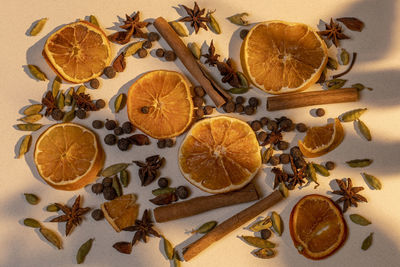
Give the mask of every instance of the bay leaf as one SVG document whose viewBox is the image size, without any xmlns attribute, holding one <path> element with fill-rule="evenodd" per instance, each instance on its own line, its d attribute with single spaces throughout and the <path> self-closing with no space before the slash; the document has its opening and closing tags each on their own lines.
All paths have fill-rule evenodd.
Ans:
<svg viewBox="0 0 400 267">
<path fill-rule="evenodd" d="M 43 18 L 36 22 L 36 23 L 32 28 L 29 33 L 30 36 L 35 36 L 39 34 L 42 30 L 46 23 L 48 19 L 49 18 Z"/>
<path fill-rule="evenodd" d="M 144 42 L 145 41 L 137 41 L 139 42 L 135 42 L 128 45 L 124 51 L 124 57 L 128 57 L 134 55 L 142 46 Z"/>
<path fill-rule="evenodd" d="M 244 235 L 240 236 L 249 244 L 256 247 L 261 248 L 274 248 L 275 246 L 275 244 L 267 240 L 265 240 L 261 238 L 253 236 L 242 236 Z"/>
<path fill-rule="evenodd" d="M 89 22 L 93 24 L 98 27 L 100 27 L 98 20 L 94 15 L 90 15 L 89 18 Z"/>
<path fill-rule="evenodd" d="M 52 86 L 52 94 L 54 99 L 56 99 L 57 96 L 61 86 L 62 81 L 60 77 L 58 76 L 57 75 L 53 81 Z"/>
<path fill-rule="evenodd" d="M 364 27 L 364 23 L 360 20 L 354 17 L 341 17 L 343 18 L 338 18 L 335 20 L 342 22 L 348 29 L 353 31 L 357 31 L 361 32 L 362 31 Z"/>
<path fill-rule="evenodd" d="M 373 239 L 373 233 L 369 233 L 371 234 L 366 238 L 364 240 L 361 247 L 364 250 L 370 249 L 368 248 L 372 245 Z"/>
<path fill-rule="evenodd" d="M 176 188 L 166 187 L 164 188 L 160 188 L 152 190 L 152 194 L 155 196 L 163 195 L 164 194 L 168 193 L 172 193 L 176 191 Z"/>
<path fill-rule="evenodd" d="M 237 25 L 242 26 L 248 25 L 248 21 L 243 18 L 249 16 L 249 14 L 245 12 L 243 13 L 239 13 L 226 18 L 230 21 L 230 22 Z"/>
<path fill-rule="evenodd" d="M 263 248 L 254 252 L 254 255 L 259 258 L 266 259 L 268 259 L 274 257 L 276 254 L 275 250 L 274 250 L 270 248 Z"/>
<path fill-rule="evenodd" d="M 117 98 L 115 100 L 114 104 L 115 112 L 117 113 L 125 107 L 126 101 L 126 95 L 124 93 L 120 93 L 122 94 L 119 94 Z"/>
<path fill-rule="evenodd" d="M 357 127 L 358 128 L 360 132 L 364 137 L 367 141 L 371 141 L 372 139 L 372 137 L 369 129 L 366 124 L 362 121 L 358 119 L 357 119 L 356 123 Z"/>
<path fill-rule="evenodd" d="M 215 33 L 217 34 L 221 34 L 221 31 L 220 26 L 218 22 L 212 14 L 214 12 L 208 12 L 207 15 L 208 19 L 209 17 L 208 25 L 211 30 Z"/>
<path fill-rule="evenodd" d="M 280 236 L 282 235 L 283 231 L 283 222 L 279 214 L 274 211 L 273 211 L 271 215 L 272 226 L 275 232 Z"/>
<path fill-rule="evenodd" d="M 364 217 L 358 214 L 352 214 L 348 217 L 350 217 L 351 221 L 359 225 L 365 226 L 371 224 L 371 221 L 370 221 Z"/>
<path fill-rule="evenodd" d="M 201 55 L 201 51 L 199 46 L 194 42 L 190 42 L 192 43 L 188 43 L 188 47 L 191 52 L 196 59 L 200 59 Z"/>
<path fill-rule="evenodd" d="M 33 115 L 28 115 L 18 120 L 28 123 L 32 123 L 36 122 L 42 118 L 44 116 L 41 114 L 31 114 Z"/>
<path fill-rule="evenodd" d="M 25 226 L 31 227 L 34 228 L 40 228 L 41 226 L 40 222 L 32 218 L 25 218 L 23 222 Z"/>
<path fill-rule="evenodd" d="M 39 80 L 43 81 L 47 80 L 47 76 L 45 74 L 38 66 L 34 65 L 28 64 L 28 69 L 32 76 Z"/>
<path fill-rule="evenodd" d="M 25 124 L 17 124 L 16 126 L 19 130 L 24 131 L 36 131 L 40 129 L 43 125 L 42 124 L 34 123 L 29 123 Z"/>
<path fill-rule="evenodd" d="M 266 218 L 257 222 L 256 222 L 249 227 L 249 229 L 255 232 L 258 232 L 264 229 L 268 229 L 272 227 L 272 222 L 270 217 L 266 217 Z"/>
<path fill-rule="evenodd" d="M 203 224 L 195 230 L 191 232 L 193 233 L 197 233 L 204 234 L 209 232 L 217 226 L 218 222 L 214 221 L 210 221 Z"/>
<path fill-rule="evenodd" d="M 169 23 L 170 25 L 174 30 L 180 37 L 187 37 L 188 35 L 187 31 L 185 29 L 180 22 L 174 21 L 170 21 Z"/>
<path fill-rule="evenodd" d="M 126 169 L 130 164 L 124 163 L 117 163 L 119 164 L 114 164 L 108 167 L 101 172 L 101 175 L 104 177 L 109 177 L 117 174 L 122 171 Z"/>
<path fill-rule="evenodd" d="M 315 171 L 322 175 L 326 177 L 329 176 L 330 176 L 330 174 L 328 170 L 323 166 L 321 164 L 313 163 L 313 168 L 314 166 Z"/>
<path fill-rule="evenodd" d="M 368 159 L 353 159 L 355 160 L 346 161 L 346 164 L 351 167 L 355 168 L 356 167 L 365 167 L 370 165 L 373 161 L 374 160 Z"/>
<path fill-rule="evenodd" d="M 43 109 L 43 105 L 41 104 L 35 104 L 31 105 L 24 109 L 23 114 L 26 115 L 32 115 L 37 114 Z"/>
<path fill-rule="evenodd" d="M 40 200 L 39 197 L 34 194 L 28 193 L 24 193 L 25 198 L 28 203 L 32 205 L 36 205 L 38 204 Z"/>
<path fill-rule="evenodd" d="M 348 122 L 357 120 L 361 115 L 367 111 L 367 108 L 358 108 L 360 109 L 356 109 L 348 111 L 344 113 L 340 116 L 340 120 L 343 122 Z"/>
<path fill-rule="evenodd" d="M 47 228 L 43 227 L 41 227 L 40 230 L 40 232 L 43 236 L 47 240 L 53 245 L 59 249 L 62 249 L 62 241 L 58 234 Z"/>
<path fill-rule="evenodd" d="M 86 241 L 86 242 L 82 244 L 78 250 L 76 257 L 77 264 L 79 264 L 83 263 L 87 255 L 90 251 L 94 240 L 94 238 L 90 238 L 90 239 Z"/>
<path fill-rule="evenodd" d="M 367 184 L 373 188 L 377 190 L 381 190 L 382 188 L 382 184 L 378 178 L 370 174 L 366 173 L 362 173 L 364 177 Z"/>
<path fill-rule="evenodd" d="M 164 250 L 165 254 L 169 260 L 172 260 L 174 256 L 174 249 L 171 243 L 163 236 L 163 240 Z"/>
<path fill-rule="evenodd" d="M 27 151 L 28 153 L 31 144 L 32 136 L 30 135 L 26 135 L 21 143 L 19 150 L 18 158 L 21 158 Z"/>
</svg>

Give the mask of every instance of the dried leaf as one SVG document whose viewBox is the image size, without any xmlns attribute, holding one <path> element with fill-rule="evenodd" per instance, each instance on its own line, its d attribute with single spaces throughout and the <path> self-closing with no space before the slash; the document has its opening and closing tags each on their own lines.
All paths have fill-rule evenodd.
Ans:
<svg viewBox="0 0 400 267">
<path fill-rule="evenodd" d="M 57 97 L 59 90 L 61 86 L 62 81 L 60 77 L 58 76 L 57 75 L 53 81 L 52 86 L 52 93 L 54 100 Z"/>
<path fill-rule="evenodd" d="M 25 198 L 28 203 L 32 205 L 34 205 L 38 204 L 40 200 L 39 197 L 38 197 L 34 194 L 28 193 L 24 193 Z"/>
<path fill-rule="evenodd" d="M 31 227 L 34 228 L 40 228 L 41 226 L 40 222 L 32 218 L 25 218 L 23 222 L 25 226 Z"/>
<path fill-rule="evenodd" d="M 351 221 L 359 225 L 365 226 L 371 224 L 371 221 L 370 221 L 364 217 L 358 214 L 352 214 L 348 217 L 350 217 Z"/>
<path fill-rule="evenodd" d="M 29 33 L 30 36 L 35 36 L 39 34 L 42 30 L 46 23 L 48 19 L 49 18 L 43 18 L 41 19 L 34 25 Z"/>
<path fill-rule="evenodd" d="M 343 18 L 338 18 L 335 20 L 342 22 L 349 30 L 361 32 L 362 31 L 364 27 L 364 23 L 360 20 L 354 17 L 341 17 Z"/>
<path fill-rule="evenodd" d="M 37 79 L 43 81 L 47 80 L 47 77 L 44 72 L 42 72 L 40 68 L 38 66 L 34 65 L 28 64 L 28 67 L 29 71 L 33 77 L 34 76 Z"/>
<path fill-rule="evenodd" d="M 200 59 L 201 55 L 201 51 L 199 46 L 194 42 L 190 42 L 192 43 L 188 43 L 188 47 L 191 52 L 196 59 Z"/>
<path fill-rule="evenodd" d="M 249 14 L 245 12 L 243 13 L 239 13 L 235 15 L 231 16 L 227 18 L 230 22 L 237 25 L 242 26 L 248 25 L 248 21 L 242 17 L 249 16 Z"/>
<path fill-rule="evenodd" d="M 28 106 L 25 110 L 24 108 L 23 114 L 26 115 L 32 115 L 37 114 L 43 109 L 43 105 L 41 104 L 35 104 Z"/>
<path fill-rule="evenodd" d="M 377 190 L 381 190 L 382 189 L 382 185 L 379 179 L 376 177 L 372 175 L 366 173 L 362 173 L 368 185 Z"/>
<path fill-rule="evenodd" d="M 180 22 L 174 21 L 170 21 L 169 23 L 170 25 L 174 30 L 180 37 L 187 37 L 188 35 L 187 31 L 185 29 Z"/>
<path fill-rule="evenodd" d="M 125 57 L 123 52 L 121 53 L 120 53 L 114 61 L 112 65 L 115 71 L 119 72 L 123 72 L 126 67 L 126 62 Z"/>
<path fill-rule="evenodd" d="M 368 248 L 372 245 L 373 239 L 373 233 L 369 233 L 371 234 L 366 238 L 364 240 L 361 247 L 364 250 L 370 249 Z"/>
<path fill-rule="evenodd" d="M 89 22 L 93 24 L 98 27 L 100 27 L 99 23 L 97 19 L 94 15 L 90 15 L 89 20 Z"/>
<path fill-rule="evenodd" d="M 114 244 L 113 247 L 114 248 L 119 252 L 125 254 L 131 254 L 132 250 L 132 244 L 129 242 L 118 242 Z"/>
<path fill-rule="evenodd" d="M 268 259 L 274 257 L 276 254 L 275 250 L 274 250 L 270 248 L 263 248 L 254 252 L 254 255 L 259 258 L 266 259 Z"/>
<path fill-rule="evenodd" d="M 340 120 L 343 122 L 348 122 L 356 120 L 366 111 L 367 111 L 367 108 L 362 108 L 360 109 L 355 109 L 344 113 L 340 116 Z"/>
<path fill-rule="evenodd" d="M 85 258 L 89 252 L 92 246 L 92 244 L 94 240 L 93 238 L 89 239 L 89 240 L 82 244 L 78 250 L 76 257 L 77 264 L 80 264 L 84 262 Z"/>
<path fill-rule="evenodd" d="M 366 124 L 362 121 L 358 119 L 357 118 L 356 124 L 358 128 L 361 133 L 365 138 L 366 140 L 371 141 L 372 139 L 372 137 L 369 129 Z"/>
<path fill-rule="evenodd" d="M 30 135 L 26 135 L 21 143 L 19 150 L 18 158 L 21 158 L 27 151 L 28 153 L 31 144 L 32 136 Z"/>
<path fill-rule="evenodd" d="M 370 159 L 353 159 L 355 160 L 346 161 L 346 164 L 351 167 L 355 168 L 356 167 L 365 167 L 370 165 L 373 161 Z"/>
<path fill-rule="evenodd" d="M 274 248 L 275 246 L 275 244 L 267 240 L 262 239 L 262 238 L 251 236 L 242 236 L 244 235 L 240 236 L 249 244 L 256 247 L 261 248 Z"/>
<path fill-rule="evenodd" d="M 62 241 L 58 234 L 47 228 L 43 227 L 40 228 L 40 233 L 52 244 L 59 249 L 62 249 Z"/>
<path fill-rule="evenodd" d="M 258 232 L 264 229 L 268 229 L 272 227 L 272 222 L 270 217 L 266 217 L 266 218 L 257 222 L 256 222 L 249 227 L 249 229 L 255 232 Z"/>
<path fill-rule="evenodd" d="M 209 232 L 217 226 L 218 222 L 214 221 L 210 221 L 203 224 L 198 228 L 197 229 L 192 231 L 191 233 L 196 233 L 205 234 Z"/>
<path fill-rule="evenodd" d="M 174 255 L 174 249 L 171 243 L 163 236 L 162 239 L 163 239 L 164 249 L 165 254 L 169 260 L 172 260 Z"/>
<path fill-rule="evenodd" d="M 167 187 L 165 188 L 160 188 L 153 190 L 152 189 L 152 194 L 155 196 L 164 195 L 162 194 L 170 193 L 174 193 L 176 190 L 176 188 Z"/>
<path fill-rule="evenodd" d="M 121 93 L 116 99 L 114 103 L 115 112 L 117 113 L 122 109 L 125 107 L 126 101 L 126 95 L 123 93 Z"/>
<path fill-rule="evenodd" d="M 44 116 L 41 114 L 31 114 L 33 115 L 29 115 L 24 117 L 18 120 L 28 123 L 32 123 L 36 122 L 42 118 Z"/>
<path fill-rule="evenodd" d="M 281 219 L 280 215 L 273 211 L 271 215 L 272 226 L 275 232 L 280 236 L 282 235 L 283 231 L 283 221 Z"/>
<path fill-rule="evenodd" d="M 124 57 L 128 57 L 134 55 L 142 46 L 144 42 L 145 41 L 137 41 L 139 42 L 130 43 L 132 44 L 128 45 L 124 51 Z"/>
<path fill-rule="evenodd" d="M 17 124 L 16 126 L 19 130 L 24 131 L 36 131 L 40 129 L 43 125 L 41 124 L 33 123 L 30 123 L 26 124 Z"/>
<path fill-rule="evenodd" d="M 209 12 L 208 11 L 207 16 L 209 20 L 208 23 L 209 28 L 215 33 L 217 34 L 221 34 L 221 31 L 220 26 L 216 19 L 215 18 L 212 14 L 214 12 Z"/>
<path fill-rule="evenodd" d="M 124 163 L 117 163 L 119 164 L 114 164 L 108 167 L 101 172 L 101 175 L 104 177 L 109 177 L 117 174 L 122 171 L 126 169 L 130 164 Z"/>
</svg>

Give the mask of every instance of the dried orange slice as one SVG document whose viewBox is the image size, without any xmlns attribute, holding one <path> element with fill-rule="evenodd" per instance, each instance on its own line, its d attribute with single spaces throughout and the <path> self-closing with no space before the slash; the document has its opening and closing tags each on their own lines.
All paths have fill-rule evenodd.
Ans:
<svg viewBox="0 0 400 267">
<path fill-rule="evenodd" d="M 243 42 L 241 48 L 241 62 L 243 69 L 254 85 L 268 93 L 274 94 L 278 94 L 304 90 L 316 82 L 319 78 L 328 60 L 327 48 L 325 43 L 313 29 L 306 25 L 301 23 L 293 23 L 275 20 L 260 23 L 254 26 L 249 32 Z"/>
<path fill-rule="evenodd" d="M 291 213 L 289 225 L 291 237 L 298 252 L 304 255 L 305 257 L 316 260 L 327 257 L 339 249 L 343 244 L 347 237 L 347 226 L 340 209 L 328 198 L 322 195 L 312 194 L 304 197 L 296 204 Z"/>
<path fill-rule="evenodd" d="M 38 171 L 41 177 L 51 186 L 57 189 L 64 190 L 75 190 L 81 188 L 90 183 L 95 179 L 99 171 L 102 169 L 104 161 L 104 153 L 100 144 L 95 134 L 90 130 L 80 125 L 73 123 L 60 123 L 50 127 L 40 135 L 35 145 L 34 160 Z"/>
<path fill-rule="evenodd" d="M 184 76 L 178 72 L 162 70 L 147 72 L 141 77 L 130 87 L 127 99 L 127 107 L 129 120 L 138 128 L 145 133 L 156 139 L 161 139 L 174 137 L 183 133 L 191 123 L 193 115 L 193 104 L 189 85 Z M 142 113 L 142 107 L 148 108 L 148 113 Z"/>
<path fill-rule="evenodd" d="M 331 151 L 337 147 L 343 140 L 344 136 L 344 131 L 339 119 L 335 118 L 334 123 L 331 123 L 324 126 L 314 127 L 308 129 L 304 140 L 299 140 L 298 145 L 300 149 L 304 156 L 312 158 L 321 156 Z"/>
<path fill-rule="evenodd" d="M 254 132 L 248 124 L 238 119 L 224 116 L 219 116 L 202 120 L 196 123 L 188 133 L 181 145 L 179 152 L 179 165 L 182 173 L 187 180 L 202 190 L 212 193 L 220 193 L 227 192 L 241 188 L 250 182 L 257 172 L 261 164 L 261 157 L 259 145 L 256 136 Z"/>
<path fill-rule="evenodd" d="M 65 26 L 53 33 L 47 40 L 42 53 L 47 62 L 54 71 L 62 78 L 67 81 L 74 83 L 82 83 L 88 81 L 101 75 L 105 67 L 110 63 L 111 57 L 111 51 L 109 42 L 105 33 L 98 27 L 86 21 L 79 21 Z"/>
<path fill-rule="evenodd" d="M 118 232 L 125 228 L 134 224 L 138 214 L 139 206 L 135 203 L 136 199 L 135 194 L 127 194 L 116 198 L 108 202 L 101 204 L 101 208 L 103 212 L 106 219 L 114 229 Z"/>
</svg>

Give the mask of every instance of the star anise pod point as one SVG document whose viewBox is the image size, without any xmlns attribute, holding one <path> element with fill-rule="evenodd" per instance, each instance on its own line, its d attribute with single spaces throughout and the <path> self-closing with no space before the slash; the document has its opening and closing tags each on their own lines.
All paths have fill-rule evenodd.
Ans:
<svg viewBox="0 0 400 267">
<path fill-rule="evenodd" d="M 194 28 L 196 35 L 201 27 L 202 28 L 206 30 L 208 30 L 207 26 L 204 22 L 209 22 L 209 18 L 207 16 L 203 16 L 205 12 L 205 9 L 200 9 L 197 3 L 198 2 L 194 2 L 194 7 L 195 8 L 191 9 L 184 5 L 182 5 L 188 15 L 188 16 L 185 17 L 180 19 L 179 21 L 186 22 L 190 22 L 192 27 Z"/>
</svg>

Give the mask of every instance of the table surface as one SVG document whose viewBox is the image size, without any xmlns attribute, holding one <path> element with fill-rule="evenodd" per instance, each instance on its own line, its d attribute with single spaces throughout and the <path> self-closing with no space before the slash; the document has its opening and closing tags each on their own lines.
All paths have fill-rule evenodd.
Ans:
<svg viewBox="0 0 400 267">
<path fill-rule="evenodd" d="M 346 30 L 351 39 L 342 42 L 344 48 L 359 55 L 352 71 L 345 77 L 350 85 L 359 82 L 375 89 L 362 91 L 360 101 L 352 103 L 322 105 L 327 114 L 319 119 L 311 115 L 314 106 L 284 111 L 267 112 L 265 108 L 267 95 L 256 88 L 249 91 L 245 97 L 256 96 L 263 100 L 261 106 L 252 118 L 234 115 L 247 121 L 264 116 L 275 118 L 284 115 L 298 122 L 303 122 L 310 126 L 321 125 L 344 112 L 356 108 L 369 108 L 362 118 L 370 128 L 373 138 L 371 142 L 364 141 L 351 123 L 343 124 L 346 134 L 343 143 L 335 150 L 317 159 L 316 162 L 334 161 L 338 164 L 329 177 L 319 177 L 321 186 L 314 190 L 312 185 L 291 191 L 290 197 L 259 216 L 267 216 L 273 209 L 279 213 L 284 221 L 285 230 L 282 236 L 273 235 L 271 240 L 277 243 L 278 254 L 274 259 L 260 260 L 250 253 L 255 249 L 241 241 L 237 236 L 252 234 L 243 225 L 183 266 L 262 266 L 269 264 L 276 266 L 398 266 L 400 259 L 400 207 L 399 202 L 400 118 L 400 36 L 397 32 L 400 25 L 400 0 L 345 0 L 329 1 L 325 0 L 215 1 L 198 1 L 200 6 L 216 10 L 215 14 L 223 33 L 219 35 L 204 30 L 184 38 L 185 42 L 209 43 L 213 39 L 217 50 L 222 58 L 231 57 L 239 63 L 240 28 L 224 19 L 233 14 L 248 11 L 250 23 L 268 20 L 282 20 L 306 23 L 315 28 L 332 17 L 354 16 L 364 21 L 367 27 L 360 33 Z M 55 28 L 94 14 L 108 33 L 114 32 L 121 18 L 138 10 L 151 21 L 160 15 L 171 21 L 180 18 L 184 11 L 178 4 L 193 5 L 192 1 L 89 1 L 29 1 L 4 1 L 0 13 L 1 50 L 0 79 L 1 93 L 0 104 L 4 129 L 0 132 L 3 147 L 0 154 L 1 183 L 0 190 L 0 266 L 69 266 L 75 264 L 75 255 L 80 245 L 90 238 L 96 238 L 84 265 L 92 266 L 169 266 L 170 262 L 164 256 L 160 239 L 151 237 L 148 242 L 135 245 L 131 255 L 123 255 L 111 248 L 116 241 L 131 241 L 131 232 L 116 233 L 106 221 L 95 222 L 90 215 L 66 238 L 64 234 L 65 225 L 48 222 L 54 215 L 43 210 L 48 203 L 58 202 L 71 204 L 76 195 L 83 195 L 83 205 L 96 208 L 103 202 L 102 198 L 91 193 L 89 187 L 73 192 L 58 191 L 45 184 L 38 176 L 32 160 L 32 149 L 24 158 L 16 159 L 18 146 L 24 133 L 14 129 L 23 107 L 39 101 L 52 83 L 35 81 L 26 73 L 28 63 L 40 66 L 53 81 L 54 75 L 42 58 L 41 51 L 45 40 Z M 330 196 L 334 178 L 352 177 L 355 185 L 364 186 L 363 194 L 369 201 L 351 209 L 344 215 L 349 227 L 349 235 L 345 245 L 336 253 L 323 261 L 311 261 L 298 254 L 290 238 L 288 222 L 291 209 L 301 197 L 313 193 Z M 112 80 L 102 79 L 100 90 L 88 90 L 94 99 L 101 98 L 112 101 L 120 92 L 126 93 L 131 84 L 142 74 L 150 70 L 161 69 L 180 71 L 194 81 L 180 61 L 164 62 L 153 56 L 144 59 L 128 58 L 125 71 Z M 179 172 L 176 155 L 183 136 L 178 137 L 174 148 L 158 150 L 154 139 L 149 146 L 135 147 L 127 152 L 119 152 L 116 147 L 104 146 L 107 156 L 105 165 L 142 159 L 157 152 L 168 160 L 161 174 L 171 178 L 172 186 L 185 185 L 191 188 L 192 196 L 207 195 L 188 183 Z M 179 248 L 199 238 L 186 232 L 210 220 L 222 221 L 251 204 L 247 203 L 208 212 L 204 214 L 156 225 L 157 229 Z M 44 222 L 45 226 L 60 232 L 65 248 L 59 251 L 41 238 L 36 230 L 23 226 L 22 219 L 32 217 Z M 136 166 L 129 166 L 132 180 L 125 192 L 137 194 L 141 212 L 155 206 L 148 201 L 155 184 L 142 188 L 139 183 Z M 272 191 L 271 166 L 263 165 L 254 182 L 264 197 Z M 88 119 L 78 122 L 89 126 L 94 119 L 116 119 L 121 122 L 127 120 L 126 109 L 116 115 L 108 106 L 99 112 L 92 112 Z M 371 190 L 360 175 L 364 171 L 379 177 L 384 185 L 382 191 Z M 346 166 L 344 161 L 358 158 L 372 158 L 374 163 L 365 169 L 353 169 Z M 33 22 L 44 17 L 50 18 L 42 31 L 36 38 L 26 35 Z M 353 224 L 348 216 L 353 213 L 359 213 L 371 219 L 372 224 L 364 227 Z M 39 195 L 42 201 L 34 207 L 26 203 L 23 195 L 26 191 Z M 367 251 L 360 250 L 362 241 L 370 232 L 374 232 L 373 246 Z M 305 135 L 293 132 L 285 135 L 285 139 L 294 144 Z M 169 48 L 163 39 L 153 47 Z M 113 45 L 114 54 L 120 51 L 123 46 Z M 106 133 L 106 129 L 96 131 L 102 138 Z M 32 133 L 34 142 L 42 131 Z M 329 54 L 335 57 L 335 48 L 330 48 Z M 43 119 L 44 123 L 50 125 L 55 121 Z M 63 84 L 62 89 L 68 89 L 72 84 Z M 318 84 L 309 90 L 321 89 Z M 151 25 L 149 31 L 155 30 Z"/>
</svg>

